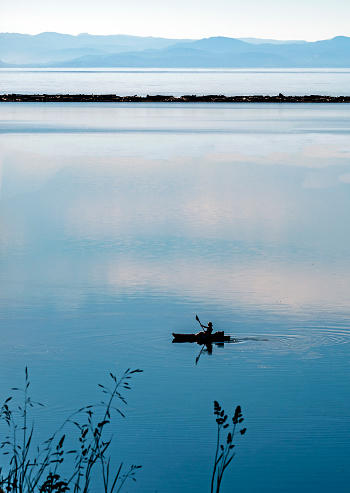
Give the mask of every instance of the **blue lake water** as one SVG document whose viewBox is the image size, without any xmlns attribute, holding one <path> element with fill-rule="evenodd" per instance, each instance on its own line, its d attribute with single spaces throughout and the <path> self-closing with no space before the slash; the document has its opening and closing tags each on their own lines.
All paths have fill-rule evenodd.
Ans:
<svg viewBox="0 0 350 493">
<path fill-rule="evenodd" d="M 222 491 L 277 492 L 347 492 L 350 478 L 349 373 L 350 311 L 350 105 L 162 104 L 54 104 L 8 103 L 0 105 L 0 328 L 1 403 L 11 394 L 11 387 L 21 386 L 28 364 L 33 399 L 45 403 L 45 407 L 32 409 L 38 440 L 45 440 L 71 411 L 100 400 L 100 384 L 109 384 L 109 371 L 119 375 L 127 368 L 141 368 L 145 372 L 134 377 L 124 408 L 126 419 L 116 416 L 110 428 L 114 435 L 112 454 L 115 463 L 142 464 L 135 483 L 128 483 L 125 492 L 210 492 L 211 469 L 217 441 L 213 405 L 215 399 L 231 414 L 240 403 L 248 432 L 237 440 L 236 457 L 224 475 Z M 195 364 L 201 347 L 194 344 L 172 344 L 172 332 L 198 332 L 196 317 L 237 338 L 239 342 L 214 347 L 211 355 L 204 351 Z"/>
<path fill-rule="evenodd" d="M 275 95 L 281 92 L 286 95 L 295 95 L 316 94 L 337 96 L 349 94 L 350 82 L 350 69 L 215 69 L 211 70 L 191 69 L 68 69 L 0 69 L 0 93 L 39 94 L 43 93 L 54 94 L 60 93 L 81 94 L 100 94 L 137 95 L 141 96 L 163 94 L 178 96 L 189 94 L 203 95 L 208 94 L 223 94 L 227 96 L 260 94 L 267 95 Z"/>
</svg>

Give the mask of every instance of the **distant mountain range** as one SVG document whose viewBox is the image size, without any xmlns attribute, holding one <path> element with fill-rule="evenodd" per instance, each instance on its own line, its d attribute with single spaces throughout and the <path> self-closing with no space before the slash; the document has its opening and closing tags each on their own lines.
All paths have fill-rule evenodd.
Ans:
<svg viewBox="0 0 350 493">
<path fill-rule="evenodd" d="M 350 37 L 338 36 L 332 39 L 313 42 L 266 40 L 251 38 L 240 39 L 224 37 L 213 37 L 196 40 L 185 40 L 123 35 L 97 35 L 81 34 L 77 36 L 55 33 L 43 33 L 36 35 L 9 33 L 0 33 L 0 67 L 85 68 L 200 68 L 350 68 Z"/>
</svg>

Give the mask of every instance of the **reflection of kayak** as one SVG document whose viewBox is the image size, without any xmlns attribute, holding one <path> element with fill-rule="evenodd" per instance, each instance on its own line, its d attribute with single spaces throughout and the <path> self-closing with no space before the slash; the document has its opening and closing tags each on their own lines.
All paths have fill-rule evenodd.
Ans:
<svg viewBox="0 0 350 493">
<path fill-rule="evenodd" d="M 223 342 L 230 341 L 230 336 L 224 334 L 224 331 L 219 331 L 208 335 L 203 332 L 200 332 L 196 334 L 191 334 L 173 333 L 174 338 L 172 342 L 196 342 L 202 344 L 209 344 L 217 342 Z"/>
</svg>

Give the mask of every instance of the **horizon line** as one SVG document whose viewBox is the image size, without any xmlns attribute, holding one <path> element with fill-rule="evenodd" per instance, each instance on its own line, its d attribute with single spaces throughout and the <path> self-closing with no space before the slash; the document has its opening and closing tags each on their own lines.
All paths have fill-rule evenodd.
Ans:
<svg viewBox="0 0 350 493">
<path fill-rule="evenodd" d="M 39 36 L 45 34 L 59 34 L 59 35 L 76 37 L 83 36 L 97 36 L 101 37 L 118 36 L 145 38 L 176 40 L 187 40 L 196 41 L 204 39 L 217 38 L 221 38 L 241 40 L 249 43 L 249 41 L 244 41 L 249 39 L 253 40 L 276 41 L 284 43 L 304 42 L 309 43 L 334 39 L 339 37 L 350 38 L 350 36 L 340 34 L 327 38 L 322 38 L 309 41 L 305 39 L 285 39 L 269 37 L 268 38 L 257 36 L 241 36 L 235 37 L 220 35 L 221 34 L 194 38 L 188 37 L 168 37 L 156 35 L 146 35 L 130 34 L 120 33 L 98 34 L 93 34 L 86 32 L 80 32 L 76 34 L 56 31 L 41 31 L 34 34 L 32 33 L 24 32 L 0 31 L 0 34 L 15 34 L 29 36 Z"/>
</svg>

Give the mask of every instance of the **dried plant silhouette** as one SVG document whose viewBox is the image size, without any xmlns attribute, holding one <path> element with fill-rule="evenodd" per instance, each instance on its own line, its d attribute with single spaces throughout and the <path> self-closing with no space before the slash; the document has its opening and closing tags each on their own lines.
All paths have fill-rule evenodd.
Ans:
<svg viewBox="0 0 350 493">
<path fill-rule="evenodd" d="M 120 492 L 127 479 L 135 479 L 135 473 L 141 466 L 133 465 L 123 474 L 123 462 L 117 467 L 113 467 L 107 452 L 113 437 L 105 438 L 105 428 L 110 422 L 113 412 L 125 416 L 115 404 L 117 400 L 126 405 L 126 399 L 121 395 L 120 391 L 130 389 L 129 381 L 135 373 L 143 371 L 127 369 L 119 380 L 111 373 L 112 384 L 110 388 L 99 384 L 107 398 L 98 404 L 85 406 L 70 415 L 61 426 L 41 447 L 34 445 L 34 423 L 29 420 L 29 411 L 32 406 L 42 404 L 32 401 L 28 391 L 30 385 L 27 368 L 25 368 L 25 389 L 12 388 L 23 393 L 22 404 L 11 407 L 13 397 L 7 398 L 0 411 L 0 418 L 8 429 L 8 435 L 0 444 L 4 458 L 8 457 L 6 469 L 0 466 L 0 492 L 15 493 L 63 493 L 68 491 L 88 493 L 92 478 L 101 482 L 100 491 L 105 493 Z M 78 437 L 77 446 L 66 450 L 65 445 L 66 441 L 72 442 L 72 433 L 63 430 L 70 427 L 76 428 Z M 64 473 L 62 473 L 64 463 Z"/>
<path fill-rule="evenodd" d="M 241 410 L 241 406 L 237 406 L 232 421 L 231 429 L 228 421 L 228 417 L 217 401 L 214 401 L 214 415 L 218 417 L 216 418 L 217 428 L 217 444 L 211 484 L 211 493 L 219 493 L 224 472 L 235 456 L 233 440 L 236 434 L 244 435 L 246 431 L 246 428 L 236 429 L 244 421 Z M 222 430 L 228 430 L 228 432 L 224 439 L 222 436 Z"/>
</svg>

